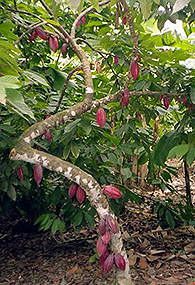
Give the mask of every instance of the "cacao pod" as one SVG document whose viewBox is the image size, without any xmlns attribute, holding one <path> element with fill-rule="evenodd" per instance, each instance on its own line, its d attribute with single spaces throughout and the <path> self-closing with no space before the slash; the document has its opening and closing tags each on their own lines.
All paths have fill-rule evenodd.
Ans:
<svg viewBox="0 0 195 285">
<path fill-rule="evenodd" d="M 122 99 L 120 105 L 121 103 L 121 107 L 125 106 L 124 105 L 128 106 L 129 102 L 129 99 L 130 95 L 129 91 L 127 87 L 126 86 L 123 92 Z"/>
<path fill-rule="evenodd" d="M 163 96 L 162 95 L 163 94 L 159 95 L 159 100 L 161 103 Z"/>
<path fill-rule="evenodd" d="M 69 186 L 68 195 L 69 199 L 73 199 L 72 198 L 75 194 L 77 190 L 78 186 L 76 183 L 72 183 L 70 187 Z"/>
<path fill-rule="evenodd" d="M 84 190 L 79 186 L 78 187 L 76 193 L 77 200 L 81 203 L 83 203 L 83 202 L 85 199 L 86 195 Z"/>
<path fill-rule="evenodd" d="M 192 112 L 193 108 L 193 105 L 191 103 L 188 107 L 189 112 Z"/>
<path fill-rule="evenodd" d="M 45 119 L 47 119 L 51 116 L 48 114 L 47 114 L 45 115 Z"/>
<path fill-rule="evenodd" d="M 122 197 L 122 193 L 118 189 L 111 185 L 108 185 L 104 186 L 103 190 L 104 194 L 105 194 L 109 197 L 113 199 L 117 199 Z"/>
<path fill-rule="evenodd" d="M 114 234 L 116 234 L 118 231 L 116 220 L 110 215 L 107 215 L 106 219 L 106 223 L 107 225 L 109 230 Z"/>
<path fill-rule="evenodd" d="M 49 45 L 51 50 L 55 52 L 58 50 L 58 41 L 56 37 L 52 35 L 51 37 L 50 35 L 49 41 Z"/>
<path fill-rule="evenodd" d="M 106 114 L 104 109 L 100 107 L 97 111 L 96 116 L 97 123 L 98 123 L 101 128 L 103 128 L 106 122 Z"/>
<path fill-rule="evenodd" d="M 139 66 L 137 62 L 138 61 L 132 61 L 131 66 L 131 74 L 133 78 L 133 79 L 135 82 L 139 74 Z"/>
<path fill-rule="evenodd" d="M 46 130 L 45 137 L 48 143 L 52 142 L 51 141 L 51 134 L 50 130 Z"/>
<path fill-rule="evenodd" d="M 106 230 L 106 224 L 104 219 L 101 219 L 99 223 L 99 227 L 100 233 L 102 236 L 105 234 Z"/>
<path fill-rule="evenodd" d="M 99 255 L 101 257 L 107 250 L 108 245 L 103 243 L 102 238 L 100 235 L 97 241 L 96 248 Z"/>
<path fill-rule="evenodd" d="M 107 250 L 99 259 L 99 264 L 102 271 L 103 273 L 104 271 L 104 262 L 108 256 L 109 255 L 109 251 Z"/>
<path fill-rule="evenodd" d="M 109 232 L 107 230 L 103 236 L 102 234 L 102 241 L 104 244 L 108 244 L 110 242 L 111 236 Z"/>
<path fill-rule="evenodd" d="M 177 95 L 176 100 L 180 105 L 181 102 L 180 97 L 181 96 Z"/>
<path fill-rule="evenodd" d="M 81 21 L 85 26 L 86 22 L 86 17 L 84 15 L 81 19 Z"/>
<path fill-rule="evenodd" d="M 17 175 L 19 179 L 19 180 L 23 180 L 24 174 L 22 166 L 20 165 L 17 170 Z"/>
<path fill-rule="evenodd" d="M 185 106 L 187 106 L 187 99 L 185 95 L 182 95 L 182 100 Z"/>
<path fill-rule="evenodd" d="M 47 40 L 47 33 L 46 35 L 45 31 L 38 27 L 39 28 L 36 28 L 37 35 L 44 40 Z"/>
<path fill-rule="evenodd" d="M 36 30 L 33 30 L 31 33 L 30 38 L 29 36 L 29 41 L 32 42 L 38 35 Z"/>
<path fill-rule="evenodd" d="M 67 44 L 63 44 L 61 48 L 61 51 L 63 55 L 66 53 L 67 48 Z"/>
<path fill-rule="evenodd" d="M 34 175 L 35 180 L 37 184 L 40 184 L 41 181 L 43 176 L 43 169 L 41 164 L 39 163 L 35 165 L 34 165 L 33 169 Z"/>
<path fill-rule="evenodd" d="M 81 27 L 81 23 L 82 23 L 80 19 L 76 24 L 76 27 L 80 28 Z"/>
<path fill-rule="evenodd" d="M 119 57 L 118 56 L 114 56 L 114 64 L 118 64 L 119 62 Z"/>
<path fill-rule="evenodd" d="M 122 20 L 124 25 L 128 24 L 127 23 L 127 17 L 125 15 Z"/>
<path fill-rule="evenodd" d="M 138 53 L 136 56 L 137 56 L 138 61 L 141 61 L 141 57 Z"/>
<path fill-rule="evenodd" d="M 104 263 L 104 267 L 103 272 L 106 274 L 111 270 L 114 264 L 114 254 L 110 253 L 112 254 L 109 254 L 107 258 L 105 259 Z"/>
<path fill-rule="evenodd" d="M 124 271 L 126 266 L 126 263 L 124 258 L 120 253 L 116 253 L 114 257 L 114 259 L 116 266 L 120 269 Z"/>
<path fill-rule="evenodd" d="M 168 109 L 169 107 L 170 101 L 169 103 L 169 99 L 166 95 L 163 99 L 165 108 Z"/>
</svg>

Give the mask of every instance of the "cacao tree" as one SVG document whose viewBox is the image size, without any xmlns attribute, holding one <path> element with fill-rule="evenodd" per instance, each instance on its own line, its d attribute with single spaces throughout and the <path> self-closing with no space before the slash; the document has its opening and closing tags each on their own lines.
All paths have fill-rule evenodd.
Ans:
<svg viewBox="0 0 195 285">
<path fill-rule="evenodd" d="M 194 89 L 194 70 L 188 68 L 180 62 L 194 57 L 194 46 L 190 39 L 182 39 L 171 31 L 160 33 L 166 21 L 189 20 L 183 26 L 187 37 L 194 31 L 193 19 L 194 11 L 193 1 L 170 1 L 102 1 L 40 1 L 33 3 L 5 1 L 1 2 L 0 49 L 8 51 L 0 53 L 0 79 L 1 87 L 0 92 L 1 112 L 6 118 L 1 127 L 3 172 L 2 181 L 3 189 L 12 199 L 16 200 L 15 188 L 36 193 L 37 201 L 44 197 L 44 189 L 48 189 L 59 179 L 68 185 L 66 194 L 57 186 L 51 195 L 52 203 L 59 208 L 57 213 L 49 215 L 43 214 L 36 222 L 44 221 L 48 224 L 42 224 L 42 228 L 52 228 L 54 235 L 58 227 L 64 230 L 65 226 L 59 217 L 62 206 L 61 199 L 66 196 L 67 206 L 64 212 L 71 215 L 71 199 L 77 199 L 81 206 L 86 207 L 86 211 L 79 210 L 74 216 L 75 225 L 80 227 L 83 215 L 87 221 L 93 223 L 87 210 L 98 213 L 100 235 L 96 244 L 101 269 L 105 273 L 109 272 L 115 263 L 117 270 L 116 279 L 118 284 L 133 284 L 130 277 L 128 257 L 123 245 L 121 231 L 114 210 L 126 193 L 130 198 L 130 193 L 127 189 L 133 175 L 131 170 L 133 162 L 128 158 L 134 154 L 138 156 L 138 164 L 149 163 L 149 178 L 153 184 L 158 167 L 166 167 L 162 175 L 163 183 L 171 170 L 165 164 L 169 152 L 178 144 L 188 144 L 186 151 L 180 152 L 182 156 L 186 155 L 189 165 L 194 159 Z M 170 132 L 164 135 L 157 144 L 153 139 L 153 123 L 157 116 L 161 116 Z M 140 114 L 145 114 L 147 124 L 145 129 L 139 120 Z M 17 163 L 12 166 L 10 162 L 5 162 L 11 148 L 9 159 Z M 30 175 L 31 183 L 25 182 L 24 177 Z M 47 171 L 48 180 L 43 181 L 43 174 Z M 185 135 L 188 127 L 190 140 Z M 7 134 L 11 134 L 13 140 L 9 140 Z M 175 130 L 170 130 L 174 122 Z M 173 122 L 166 119 L 169 115 Z M 47 207 L 50 201 L 43 204 Z"/>
</svg>

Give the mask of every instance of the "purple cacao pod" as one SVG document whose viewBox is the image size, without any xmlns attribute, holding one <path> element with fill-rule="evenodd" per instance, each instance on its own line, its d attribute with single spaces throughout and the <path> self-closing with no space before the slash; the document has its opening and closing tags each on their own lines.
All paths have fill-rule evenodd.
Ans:
<svg viewBox="0 0 195 285">
<path fill-rule="evenodd" d="M 44 40 L 47 40 L 47 35 L 44 30 L 43 30 L 39 27 L 37 28 L 36 29 L 37 35 Z"/>
<path fill-rule="evenodd" d="M 98 123 L 101 128 L 103 128 L 106 122 L 106 114 L 103 108 L 100 107 L 97 111 L 96 116 L 97 123 Z"/>
<path fill-rule="evenodd" d="M 38 35 L 36 30 L 33 30 L 31 33 L 30 38 L 29 36 L 29 41 L 32 42 Z"/>
<path fill-rule="evenodd" d="M 17 170 L 17 175 L 19 179 L 19 180 L 23 180 L 24 174 L 22 166 L 20 165 Z"/>
<path fill-rule="evenodd" d="M 138 61 L 132 61 L 131 66 L 131 74 L 133 78 L 133 79 L 135 82 L 139 74 L 139 66 L 137 62 Z"/>
<path fill-rule="evenodd" d="M 86 17 L 84 15 L 81 19 L 81 21 L 85 26 L 86 22 Z"/>
<path fill-rule="evenodd" d="M 114 56 L 114 64 L 118 64 L 119 62 L 119 57 L 118 56 Z"/>
<path fill-rule="evenodd" d="M 106 223 L 109 230 L 114 234 L 116 234 L 118 231 L 116 220 L 110 215 L 107 215 L 106 219 Z"/>
<path fill-rule="evenodd" d="M 124 271 L 126 266 L 126 263 L 124 258 L 120 253 L 116 253 L 114 257 L 114 259 L 116 266 L 120 269 Z"/>
<path fill-rule="evenodd" d="M 33 169 L 34 175 L 35 180 L 37 184 L 40 184 L 41 181 L 43 176 L 43 170 L 42 165 L 38 163 L 39 164 L 34 165 Z"/>
<path fill-rule="evenodd" d="M 45 137 L 48 143 L 52 142 L 51 141 L 51 134 L 50 130 L 46 130 Z"/>
<path fill-rule="evenodd" d="M 63 44 L 61 48 L 61 51 L 63 55 L 66 53 L 67 48 L 67 44 Z"/>
<path fill-rule="evenodd" d="M 104 186 L 103 190 L 104 194 L 105 194 L 109 197 L 113 199 L 117 199 L 122 197 L 122 193 L 118 189 L 111 185 L 108 185 Z"/>
<path fill-rule="evenodd" d="M 106 251 L 99 259 L 99 264 L 102 271 L 103 273 L 104 271 L 104 263 L 109 254 L 109 252 L 107 249 Z"/>
<path fill-rule="evenodd" d="M 104 262 L 104 270 L 103 270 L 106 275 L 112 268 L 114 264 L 114 254 L 111 253 L 111 255 L 110 253 Z"/>
<path fill-rule="evenodd" d="M 56 37 L 52 35 L 51 37 L 50 35 L 49 41 L 49 45 L 51 50 L 55 52 L 58 50 L 58 41 Z"/>
<path fill-rule="evenodd" d="M 162 94 L 160 94 L 159 97 L 159 101 L 161 102 L 163 98 Z"/>
<path fill-rule="evenodd" d="M 102 241 L 104 244 L 108 244 L 110 242 L 111 236 L 109 232 L 107 230 L 103 236 L 102 234 Z"/>
<path fill-rule="evenodd" d="M 76 24 L 76 27 L 80 28 L 81 27 L 81 23 L 82 23 L 80 19 Z"/>
<path fill-rule="evenodd" d="M 85 199 L 86 195 L 84 190 L 79 186 L 78 187 L 76 193 L 77 201 L 78 199 L 79 203 L 83 203 L 83 202 Z"/>
<path fill-rule="evenodd" d="M 96 248 L 99 255 L 101 257 L 107 250 L 108 245 L 103 243 L 102 238 L 100 235 L 97 241 Z"/>
<path fill-rule="evenodd" d="M 177 95 L 176 100 L 180 105 L 181 102 L 180 97 L 181 96 Z"/>
<path fill-rule="evenodd" d="M 182 95 L 182 100 L 185 106 L 187 106 L 187 99 L 185 95 Z"/>
<path fill-rule="evenodd" d="M 128 24 L 127 23 L 127 17 L 125 15 L 122 20 L 124 25 Z"/>
<path fill-rule="evenodd" d="M 99 223 L 99 227 L 100 233 L 102 236 L 105 234 L 106 230 L 106 224 L 104 219 L 101 219 Z"/>
<path fill-rule="evenodd" d="M 76 183 L 72 183 L 70 187 L 69 186 L 68 195 L 69 199 L 73 199 L 72 198 L 76 193 L 78 186 Z"/>
<path fill-rule="evenodd" d="M 169 99 L 166 95 L 163 99 L 165 108 L 168 109 L 169 107 L 170 101 L 169 103 Z"/>
</svg>

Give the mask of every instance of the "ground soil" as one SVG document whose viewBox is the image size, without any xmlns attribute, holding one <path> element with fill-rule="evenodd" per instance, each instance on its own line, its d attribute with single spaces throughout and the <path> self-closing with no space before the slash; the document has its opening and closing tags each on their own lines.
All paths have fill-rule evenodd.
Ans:
<svg viewBox="0 0 195 285">
<path fill-rule="evenodd" d="M 63 236 L 56 236 L 55 240 L 49 232 L 37 232 L 27 226 L 27 222 L 14 216 L 12 219 L 2 219 L 0 230 L 0 285 L 6 285 L 10 284 L 18 285 L 22 284 L 27 285 L 45 285 L 49 284 L 58 285 L 82 284 L 83 285 L 91 284 L 95 285 L 104 284 L 112 284 L 115 278 L 115 268 L 106 276 L 102 274 L 99 268 L 97 259 L 91 264 L 88 259 L 93 256 L 97 237 L 97 233 L 96 229 L 92 230 L 85 228 L 79 234 L 75 233 L 74 228 L 70 228 Z M 155 215 L 151 213 L 150 206 L 152 200 L 159 198 L 164 199 L 173 195 L 168 191 L 163 192 L 149 188 L 146 191 L 135 190 L 145 198 L 145 204 L 140 207 L 133 203 L 127 203 L 125 210 L 120 217 L 119 220 L 123 227 L 123 236 L 125 245 L 129 255 L 130 266 L 133 282 L 137 285 L 162 285 L 166 284 L 170 285 L 174 284 L 181 285 L 195 285 L 195 227 L 179 225 L 174 229 L 168 228 L 164 230 L 158 226 L 158 221 Z M 173 178 L 173 185 L 177 190 L 179 194 L 185 194 L 183 170 L 179 165 L 179 175 L 177 179 Z M 193 200 L 195 196 L 195 183 L 192 167 L 190 171 L 191 175 L 192 196 Z M 179 196 L 173 196 L 177 200 Z"/>
</svg>

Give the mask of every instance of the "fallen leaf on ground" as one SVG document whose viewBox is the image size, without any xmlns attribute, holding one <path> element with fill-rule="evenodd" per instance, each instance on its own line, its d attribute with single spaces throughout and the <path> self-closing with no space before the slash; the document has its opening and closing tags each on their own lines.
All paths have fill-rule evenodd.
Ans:
<svg viewBox="0 0 195 285">
<path fill-rule="evenodd" d="M 139 263 L 139 267 L 142 269 L 146 269 L 149 265 L 148 266 L 147 259 L 144 257 L 140 257 Z"/>
</svg>

